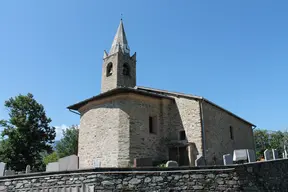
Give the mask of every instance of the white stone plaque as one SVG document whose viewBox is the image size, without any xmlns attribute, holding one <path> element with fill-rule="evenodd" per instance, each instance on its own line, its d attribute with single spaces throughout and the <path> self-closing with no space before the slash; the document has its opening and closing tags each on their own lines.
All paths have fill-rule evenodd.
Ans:
<svg viewBox="0 0 288 192">
<path fill-rule="evenodd" d="M 54 162 L 52 163 L 48 163 L 46 167 L 46 172 L 50 172 L 59 171 L 59 163 L 58 162 Z"/>
<path fill-rule="evenodd" d="M 247 154 L 247 150 L 245 149 L 237 149 L 239 150 L 234 150 L 233 157 L 233 161 L 240 161 L 247 160 L 248 158 Z"/>
</svg>

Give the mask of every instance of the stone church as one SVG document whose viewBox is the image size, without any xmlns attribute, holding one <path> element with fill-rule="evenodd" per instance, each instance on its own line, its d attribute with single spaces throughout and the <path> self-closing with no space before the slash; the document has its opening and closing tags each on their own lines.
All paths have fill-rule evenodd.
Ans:
<svg viewBox="0 0 288 192">
<path fill-rule="evenodd" d="M 159 162 L 167 160 L 175 160 L 182 166 L 195 166 L 195 159 L 203 158 L 203 163 L 207 165 L 223 164 L 223 155 L 228 153 L 233 154 L 233 149 L 254 149 L 253 131 L 254 125 L 229 111 L 202 97 L 192 95 L 145 87 L 137 86 L 136 81 L 136 52 L 131 57 L 129 47 L 122 20 L 121 20 L 109 52 L 104 51 L 102 71 L 101 93 L 97 95 L 75 104 L 68 107 L 69 110 L 80 114 L 80 124 L 78 154 L 80 168 L 91 168 L 95 166 L 95 162 L 102 167 L 124 167 L 131 166 L 135 158 L 150 158 L 155 162 Z"/>
</svg>

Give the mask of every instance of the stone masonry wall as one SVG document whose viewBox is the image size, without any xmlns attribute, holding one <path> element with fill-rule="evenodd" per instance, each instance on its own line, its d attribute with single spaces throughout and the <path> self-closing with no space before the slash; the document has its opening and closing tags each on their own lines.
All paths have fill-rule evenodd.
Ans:
<svg viewBox="0 0 288 192">
<path fill-rule="evenodd" d="M 163 141 L 164 135 L 165 137 L 169 119 L 167 108 L 171 100 L 159 99 L 131 94 L 122 94 L 99 102 L 92 102 L 81 109 L 81 114 L 79 138 L 79 149 L 78 154 L 79 156 L 80 168 L 93 168 L 93 162 L 95 158 L 101 162 L 101 167 L 129 167 L 133 162 L 134 158 L 151 158 L 155 161 L 168 160 L 168 149 Z M 157 120 L 156 133 L 149 133 L 149 116 L 155 116 Z"/>
<path fill-rule="evenodd" d="M 171 135 L 170 139 L 175 140 L 179 140 L 179 131 L 185 130 L 186 135 L 187 139 L 187 142 L 195 143 L 197 151 L 193 152 L 195 154 L 202 154 L 202 137 L 200 109 L 199 105 L 199 101 L 192 99 L 191 99 L 180 97 L 179 98 L 175 97 L 175 104 L 171 106 L 170 116 L 170 120 L 171 122 L 170 127 L 172 135 Z"/>
<path fill-rule="evenodd" d="M 233 154 L 233 150 L 238 149 L 254 149 L 254 145 L 253 134 L 252 126 L 241 120 L 224 111 L 213 105 L 203 101 L 203 109 L 204 123 L 206 143 L 206 162 L 210 165 L 216 164 L 220 165 L 223 164 L 223 155 L 228 153 Z M 232 126 L 234 139 L 231 139 L 230 134 L 230 126 Z"/>
<path fill-rule="evenodd" d="M 86 168 L 92 168 L 95 159 L 101 162 L 101 166 L 108 167 L 118 167 L 118 139 L 119 117 L 120 109 L 114 107 L 117 105 L 117 100 L 103 104 L 86 106 L 90 108 L 90 109 L 82 113 L 80 121 L 79 138 L 78 150 L 79 162 L 79 166 L 81 169 Z"/>
<path fill-rule="evenodd" d="M 155 161 L 167 160 L 168 156 L 167 146 L 163 143 L 163 139 L 166 132 L 167 127 L 163 127 L 162 122 L 168 119 L 163 119 L 162 109 L 162 100 L 158 99 L 140 96 L 134 95 L 130 95 L 126 101 L 120 105 L 121 110 L 128 114 L 129 118 L 129 122 L 130 154 L 130 161 L 133 162 L 134 158 L 151 158 Z M 156 133 L 149 133 L 149 116 L 154 117 L 156 121 L 155 125 L 156 129 Z"/>
<path fill-rule="evenodd" d="M 80 192 L 109 191 L 157 191 L 161 192 L 190 191 L 229 191 L 233 192 L 242 191 L 257 191 L 261 192 L 268 191 L 274 191 L 276 192 L 287 191 L 288 185 L 288 160 L 272 161 L 226 167 L 215 167 L 182 169 L 178 168 L 165 168 L 127 169 L 109 169 L 87 170 L 80 170 L 72 172 L 52 173 L 33 174 L 21 176 L 0 177 L 0 191 L 42 191 L 40 192 L 49 191 L 53 192 L 60 191 L 76 191 Z"/>
</svg>

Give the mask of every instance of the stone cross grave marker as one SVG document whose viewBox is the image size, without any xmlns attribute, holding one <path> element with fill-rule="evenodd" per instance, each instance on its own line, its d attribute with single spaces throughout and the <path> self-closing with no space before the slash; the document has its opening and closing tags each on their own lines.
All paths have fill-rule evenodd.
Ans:
<svg viewBox="0 0 288 192">
<path fill-rule="evenodd" d="M 254 150 L 250 149 L 247 149 L 248 160 L 251 164 L 251 162 L 255 162 L 256 160 L 256 158 Z"/>
<path fill-rule="evenodd" d="M 0 162 L 0 176 L 4 176 L 5 175 L 6 163 Z"/>
<path fill-rule="evenodd" d="M 278 151 L 276 149 L 272 149 L 272 156 L 274 160 L 278 159 Z"/>
<path fill-rule="evenodd" d="M 264 152 L 264 155 L 265 161 L 272 160 L 273 158 L 272 151 L 270 149 L 266 149 Z"/>
<path fill-rule="evenodd" d="M 223 155 L 223 164 L 225 165 L 229 165 L 233 164 L 233 158 L 231 154 L 227 154 Z"/>
</svg>

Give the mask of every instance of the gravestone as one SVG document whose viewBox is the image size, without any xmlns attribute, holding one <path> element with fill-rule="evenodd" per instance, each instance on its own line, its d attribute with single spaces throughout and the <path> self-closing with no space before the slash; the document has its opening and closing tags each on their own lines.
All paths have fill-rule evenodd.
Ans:
<svg viewBox="0 0 288 192">
<path fill-rule="evenodd" d="M 248 161 L 248 162 L 252 163 L 250 162 L 255 162 L 256 160 L 256 158 L 254 150 L 250 149 L 247 149 Z"/>
<path fill-rule="evenodd" d="M 264 155 L 265 161 L 272 160 L 273 158 L 272 150 L 268 149 L 267 148 L 264 152 Z"/>
<path fill-rule="evenodd" d="M 50 172 L 59 171 L 59 163 L 57 162 L 51 162 L 53 163 L 48 163 L 46 167 L 46 172 Z"/>
<path fill-rule="evenodd" d="M 165 167 L 178 167 L 179 166 L 177 161 L 167 161 Z"/>
<path fill-rule="evenodd" d="M 287 151 L 286 150 L 285 148 L 283 157 L 286 159 L 287 159 L 288 155 Z"/>
<path fill-rule="evenodd" d="M 11 176 L 15 175 L 15 171 L 13 170 L 6 170 L 5 172 L 5 176 Z"/>
<path fill-rule="evenodd" d="M 153 166 L 152 159 L 153 158 L 135 158 L 134 161 L 134 167 L 149 167 Z"/>
<path fill-rule="evenodd" d="M 233 155 L 233 161 L 246 161 L 248 160 L 247 149 L 237 149 L 239 150 L 234 150 Z"/>
<path fill-rule="evenodd" d="M 78 167 L 79 163 L 79 159 L 78 156 L 74 155 L 70 155 L 72 156 L 69 156 L 62 158 L 58 160 L 59 166 L 59 171 L 76 170 L 77 170 L 79 166 Z"/>
<path fill-rule="evenodd" d="M 101 167 L 101 163 L 100 160 L 96 159 L 94 159 L 93 164 L 93 168 L 97 168 Z"/>
<path fill-rule="evenodd" d="M 272 149 L 272 156 L 274 160 L 278 159 L 278 151 L 276 149 Z"/>
<path fill-rule="evenodd" d="M 231 154 L 227 154 L 223 155 L 223 164 L 225 165 L 229 165 L 233 164 L 233 158 Z"/>
<path fill-rule="evenodd" d="M 197 159 L 195 161 L 195 166 L 205 166 L 205 160 L 203 156 L 201 155 L 197 155 Z"/>
<path fill-rule="evenodd" d="M 2 162 L 0 162 L 0 176 L 4 176 L 5 174 L 6 164 Z"/>
<path fill-rule="evenodd" d="M 31 172 L 31 168 L 29 164 L 28 166 L 27 164 L 25 173 L 27 174 Z"/>
</svg>

